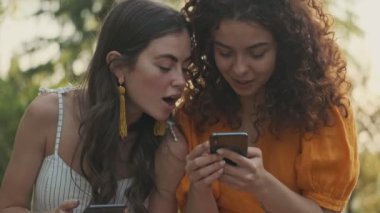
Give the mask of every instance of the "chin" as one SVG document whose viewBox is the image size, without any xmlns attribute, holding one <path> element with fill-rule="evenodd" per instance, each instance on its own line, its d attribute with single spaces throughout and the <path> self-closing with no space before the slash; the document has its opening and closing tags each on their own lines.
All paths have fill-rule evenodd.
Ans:
<svg viewBox="0 0 380 213">
<path fill-rule="evenodd" d="M 257 90 L 255 89 L 252 89 L 248 90 L 234 90 L 237 95 L 243 97 L 253 97 L 257 94 Z"/>
<path fill-rule="evenodd" d="M 250 92 L 247 92 L 235 91 L 236 94 L 241 97 L 247 97 L 254 96 L 254 93 Z"/>
<path fill-rule="evenodd" d="M 170 114 L 170 113 L 166 114 L 162 114 L 154 116 L 151 116 L 156 120 L 163 121 L 168 119 L 168 118 Z"/>
</svg>

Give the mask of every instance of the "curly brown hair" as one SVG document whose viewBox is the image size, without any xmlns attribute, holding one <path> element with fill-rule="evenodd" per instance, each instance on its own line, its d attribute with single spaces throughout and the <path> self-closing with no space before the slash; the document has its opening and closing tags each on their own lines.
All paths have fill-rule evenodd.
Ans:
<svg viewBox="0 0 380 213">
<path fill-rule="evenodd" d="M 346 63 L 335 41 L 334 34 L 331 30 L 332 20 L 323 10 L 323 5 L 317 0 L 188 0 L 182 10 L 182 11 L 193 27 L 194 48 L 192 53 L 193 63 L 188 72 L 189 80 L 185 95 L 184 111 L 192 116 L 197 124 L 198 130 L 202 131 L 207 126 L 224 119 L 234 128 L 238 128 L 242 124 L 237 112 L 241 109 L 238 97 L 219 73 L 214 60 L 212 34 L 222 20 L 235 20 L 247 22 L 253 21 L 259 23 L 272 33 L 277 44 L 277 53 L 276 66 L 273 74 L 266 84 L 263 104 L 257 105 L 255 126 L 259 131 L 267 123 L 272 133 L 277 133 L 281 128 L 290 123 L 302 133 L 315 131 L 322 125 L 328 125 L 331 120 L 328 109 L 337 105 L 347 117 L 346 95 L 351 85 L 346 79 Z"/>
</svg>

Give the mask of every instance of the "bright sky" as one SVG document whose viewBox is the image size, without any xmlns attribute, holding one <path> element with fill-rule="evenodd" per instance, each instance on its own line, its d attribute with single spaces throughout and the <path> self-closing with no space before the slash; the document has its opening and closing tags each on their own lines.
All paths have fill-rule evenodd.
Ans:
<svg viewBox="0 0 380 213">
<path fill-rule="evenodd" d="M 11 7 L 7 9 L 3 17 L 0 17 L 0 77 L 5 77 L 10 65 L 10 58 L 12 54 L 21 52 L 21 46 L 24 42 L 32 40 L 36 36 L 43 36 L 47 37 L 54 36 L 57 32 L 58 26 L 54 23 L 52 18 L 46 17 L 35 20 L 26 16 L 34 12 L 39 5 L 33 0 L 23 1 L 19 4 L 15 14 L 10 15 L 10 11 Z M 350 1 L 341 3 L 343 4 L 350 5 L 358 16 L 357 22 L 366 35 L 362 38 L 354 38 L 346 48 L 360 63 L 370 74 L 370 80 L 366 88 L 363 88 L 365 93 L 380 97 L 380 62 L 378 52 L 380 49 L 380 29 L 379 25 L 380 15 L 378 8 L 380 8 L 380 0 L 356 0 L 354 5 Z M 21 66 L 27 66 L 31 64 L 37 64 L 47 59 L 44 55 L 58 54 L 58 48 L 53 46 L 33 57 L 23 60 Z M 18 0 L 0 0 L 3 6 L 8 5 Z M 352 74 L 355 74 L 356 70 L 352 70 Z"/>
<path fill-rule="evenodd" d="M 28 17 L 37 10 L 38 4 L 32 0 L 15 3 L 18 0 L 0 0 L 3 6 L 5 5 L 9 5 L 2 16 L 0 18 L 0 77 L 4 77 L 9 70 L 11 56 L 14 54 L 20 53 L 25 42 L 32 41 L 36 36 L 52 37 L 58 33 L 58 27 L 51 17 L 44 17 L 37 19 Z M 36 54 L 33 58 L 26 58 L 21 65 L 27 66 L 30 64 L 38 64 L 45 60 L 50 60 L 46 55 Z M 13 3 L 17 4 L 17 9 L 13 12 Z M 48 51 L 54 52 L 50 46 Z M 57 52 L 58 48 L 54 51 Z M 49 56 L 52 54 L 46 54 Z"/>
<path fill-rule="evenodd" d="M 379 11 L 380 5 L 380 0 L 357 0 L 355 11 L 356 9 L 358 16 L 358 24 L 365 34 L 364 38 L 360 39 L 354 39 L 351 43 L 349 49 L 350 53 L 354 55 L 364 67 L 371 71 L 370 79 L 368 84 L 368 88 L 371 92 L 376 93 L 379 98 L 380 96 L 380 62 L 379 58 L 380 42 L 380 26 L 379 28 L 380 15 Z"/>
</svg>

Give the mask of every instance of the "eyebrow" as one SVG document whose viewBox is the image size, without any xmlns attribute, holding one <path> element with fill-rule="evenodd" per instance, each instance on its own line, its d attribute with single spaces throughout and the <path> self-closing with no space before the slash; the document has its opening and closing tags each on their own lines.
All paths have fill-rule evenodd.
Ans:
<svg viewBox="0 0 380 213">
<path fill-rule="evenodd" d="M 271 44 L 268 42 L 260 42 L 255 44 L 254 44 L 248 47 L 247 49 L 254 49 L 264 46 L 268 46 Z M 233 48 L 227 45 L 217 41 L 214 41 L 214 43 L 217 47 L 218 46 L 229 49 L 233 49 Z"/>
<path fill-rule="evenodd" d="M 164 55 L 160 55 L 156 57 L 155 58 L 155 59 L 166 58 L 167 58 L 173 61 L 177 62 L 179 61 L 178 58 L 171 54 L 162 54 Z M 189 57 L 188 57 L 183 61 L 185 62 L 190 61 L 191 57 L 190 55 Z"/>
</svg>

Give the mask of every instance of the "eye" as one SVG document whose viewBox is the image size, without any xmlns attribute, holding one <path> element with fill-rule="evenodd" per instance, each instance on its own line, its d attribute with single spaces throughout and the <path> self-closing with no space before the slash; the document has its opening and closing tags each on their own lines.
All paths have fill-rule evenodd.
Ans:
<svg viewBox="0 0 380 213">
<path fill-rule="evenodd" d="M 251 48 L 250 47 L 249 52 L 250 56 L 254 59 L 259 59 L 263 58 L 266 54 L 268 52 L 272 49 L 271 48 L 269 45 L 264 45 L 266 46 L 262 46 Z"/>
<path fill-rule="evenodd" d="M 217 47 L 216 46 L 215 51 L 219 56 L 226 58 L 232 56 L 233 51 L 228 49 L 224 49 Z"/>
<path fill-rule="evenodd" d="M 163 72 L 169 72 L 171 69 L 171 67 L 159 66 L 157 67 Z"/>
<path fill-rule="evenodd" d="M 218 54 L 221 56 L 226 58 L 231 56 L 232 55 L 232 51 L 218 51 Z"/>
<path fill-rule="evenodd" d="M 168 72 L 173 69 L 174 65 L 175 67 L 175 62 L 170 58 L 166 56 L 160 56 L 162 57 L 158 57 L 155 62 L 155 66 L 160 70 L 160 72 L 164 73 Z"/>
<path fill-rule="evenodd" d="M 250 54 L 252 58 L 259 59 L 263 57 L 266 53 L 267 51 L 265 50 L 263 51 L 250 51 Z"/>
</svg>

